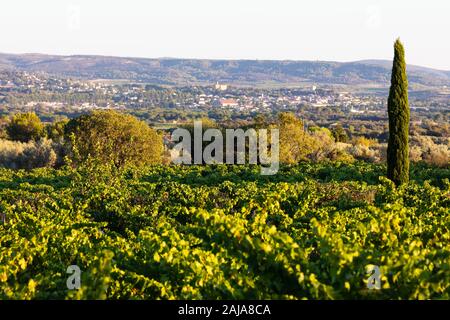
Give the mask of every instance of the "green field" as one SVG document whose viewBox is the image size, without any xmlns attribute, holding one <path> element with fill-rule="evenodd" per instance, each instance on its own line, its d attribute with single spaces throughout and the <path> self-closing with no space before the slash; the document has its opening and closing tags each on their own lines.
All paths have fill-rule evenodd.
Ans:
<svg viewBox="0 0 450 320">
<path fill-rule="evenodd" d="M 364 163 L 348 164 L 303 164 L 282 168 L 276 176 L 261 176 L 257 166 L 157 166 L 139 170 L 116 171 L 107 167 L 88 164 L 75 169 L 36 169 L 28 172 L 0 169 L 0 299 L 323 299 L 450 299 L 450 169 L 440 169 L 419 165 L 411 167 L 411 183 L 398 189 L 384 177 L 385 166 Z M 78 265 L 82 271 L 81 290 L 67 290 L 68 265 Z M 367 289 L 366 265 L 378 265 L 381 272 L 381 289 Z"/>
</svg>

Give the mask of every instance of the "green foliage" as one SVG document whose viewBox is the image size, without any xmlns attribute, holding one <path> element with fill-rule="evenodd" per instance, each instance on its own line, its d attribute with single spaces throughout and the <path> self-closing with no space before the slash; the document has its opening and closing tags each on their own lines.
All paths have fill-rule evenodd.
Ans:
<svg viewBox="0 0 450 320">
<path fill-rule="evenodd" d="M 65 133 L 67 140 L 72 142 L 72 147 L 77 149 L 79 158 L 73 160 L 85 161 L 90 157 L 98 159 L 104 162 L 112 162 L 118 167 L 123 167 L 127 165 L 142 166 L 140 165 L 160 163 L 163 151 L 163 146 L 162 137 L 145 123 L 132 116 L 112 111 L 95 111 L 88 115 L 83 115 L 77 118 L 70 120 L 65 127 Z M 76 138 L 73 140 L 69 138 L 72 134 Z"/>
<path fill-rule="evenodd" d="M 0 139 L 6 139 L 8 138 L 7 129 L 6 131 L 7 126 L 9 123 L 9 117 L 7 116 L 0 116 Z"/>
<path fill-rule="evenodd" d="M 297 163 L 302 160 L 305 160 L 309 154 L 313 152 L 315 142 L 310 135 L 305 132 L 303 122 L 292 113 L 284 112 L 279 114 L 278 122 L 280 133 L 279 141 L 280 145 L 280 150 L 279 159 L 281 163 L 292 164 Z"/>
<path fill-rule="evenodd" d="M 415 180 L 398 188 L 388 179 L 382 178 L 385 166 L 357 162 L 353 164 L 304 164 L 282 167 L 276 176 L 261 176 L 259 166 L 156 166 L 123 170 L 97 160 L 90 160 L 74 169 L 68 166 L 59 170 L 39 169 L 29 171 L 0 169 L 0 299 L 316 299 L 450 299 L 450 196 L 449 170 L 423 166 L 412 168 Z M 365 267 L 371 263 L 381 267 L 381 290 L 367 290 Z M 69 265 L 78 265 L 82 271 L 81 290 L 70 291 L 66 286 L 66 270 Z"/>
<path fill-rule="evenodd" d="M 44 130 L 44 126 L 38 116 L 33 112 L 29 112 L 25 113 L 19 113 L 12 116 L 9 123 L 6 128 L 9 138 L 16 141 L 27 142 L 31 140 L 37 140 L 44 136 L 45 132 Z"/>
<path fill-rule="evenodd" d="M 406 72 L 406 66 L 403 46 L 398 38 L 394 46 L 394 58 L 391 79 L 391 85 L 389 93 L 388 102 L 389 128 L 389 135 L 387 155 L 387 161 L 388 165 L 387 176 L 397 185 L 407 183 L 409 179 L 409 154 L 408 137 L 410 113 L 408 102 L 408 82 Z"/>
<path fill-rule="evenodd" d="M 64 137 L 64 135 L 65 127 L 69 120 L 66 118 L 58 120 L 57 120 L 46 126 L 47 137 L 52 140 L 55 141 L 61 141 Z"/>
<path fill-rule="evenodd" d="M 57 160 L 57 156 L 53 148 L 53 144 L 51 140 L 45 138 L 38 141 L 30 141 L 26 143 L 17 141 L 1 140 L 0 138 L 0 167 L 15 169 L 31 169 L 41 167 L 51 167 L 55 165 Z"/>
<path fill-rule="evenodd" d="M 345 143 L 349 141 L 348 136 L 346 132 L 339 123 L 335 128 L 332 129 L 332 134 L 336 142 L 341 142 Z"/>
</svg>

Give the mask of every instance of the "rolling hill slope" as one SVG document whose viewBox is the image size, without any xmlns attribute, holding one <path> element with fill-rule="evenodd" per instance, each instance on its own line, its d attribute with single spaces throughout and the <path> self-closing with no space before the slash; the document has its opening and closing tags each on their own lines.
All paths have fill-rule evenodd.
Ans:
<svg viewBox="0 0 450 320">
<path fill-rule="evenodd" d="M 252 60 L 212 60 L 161 58 L 157 59 L 116 57 L 84 55 L 70 56 L 62 56 L 38 54 L 0 54 L 0 70 L 16 70 L 34 72 L 38 71 L 62 76 L 79 77 L 89 79 L 125 79 L 150 83 L 171 85 L 208 84 L 218 81 L 234 84 L 261 84 L 268 83 L 279 84 L 306 83 L 329 84 L 365 85 L 374 85 L 385 86 L 389 83 L 391 62 L 384 60 L 369 60 L 353 62 L 304 61 Z M 416 66 L 408 66 L 408 71 L 410 83 L 426 86 L 450 86 L 450 71 L 445 71 Z"/>
</svg>

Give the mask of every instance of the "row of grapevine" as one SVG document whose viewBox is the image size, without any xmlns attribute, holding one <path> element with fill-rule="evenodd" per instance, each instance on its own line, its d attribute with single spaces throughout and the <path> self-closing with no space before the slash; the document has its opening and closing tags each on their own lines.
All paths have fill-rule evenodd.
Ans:
<svg viewBox="0 0 450 320">
<path fill-rule="evenodd" d="M 276 176 L 260 176 L 258 166 L 152 166 L 142 170 L 116 170 L 104 165 L 88 165 L 75 169 L 38 169 L 31 171 L 0 170 L 0 299 L 301 299 L 450 299 L 450 170 L 422 166 L 412 167 L 412 182 L 398 189 L 383 176 L 384 166 L 364 163 L 346 164 L 304 164 L 282 168 Z M 80 290 L 69 290 L 66 285 L 66 268 L 76 264 L 82 271 Z M 381 275 L 381 290 L 368 290 L 366 268 L 369 264 L 379 266 Z"/>
</svg>

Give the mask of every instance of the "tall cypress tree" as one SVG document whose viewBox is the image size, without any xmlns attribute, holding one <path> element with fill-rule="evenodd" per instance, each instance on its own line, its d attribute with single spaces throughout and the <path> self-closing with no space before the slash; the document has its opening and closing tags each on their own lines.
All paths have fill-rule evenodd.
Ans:
<svg viewBox="0 0 450 320">
<path fill-rule="evenodd" d="M 394 182 L 397 186 L 408 182 L 409 178 L 409 155 L 408 136 L 410 113 L 408 102 L 408 82 L 406 72 L 406 66 L 403 46 L 398 38 L 394 45 L 394 56 L 391 80 L 391 85 L 389 93 L 388 102 L 389 128 L 389 136 L 387 154 L 387 159 L 388 169 L 387 174 L 388 178 Z"/>
</svg>

